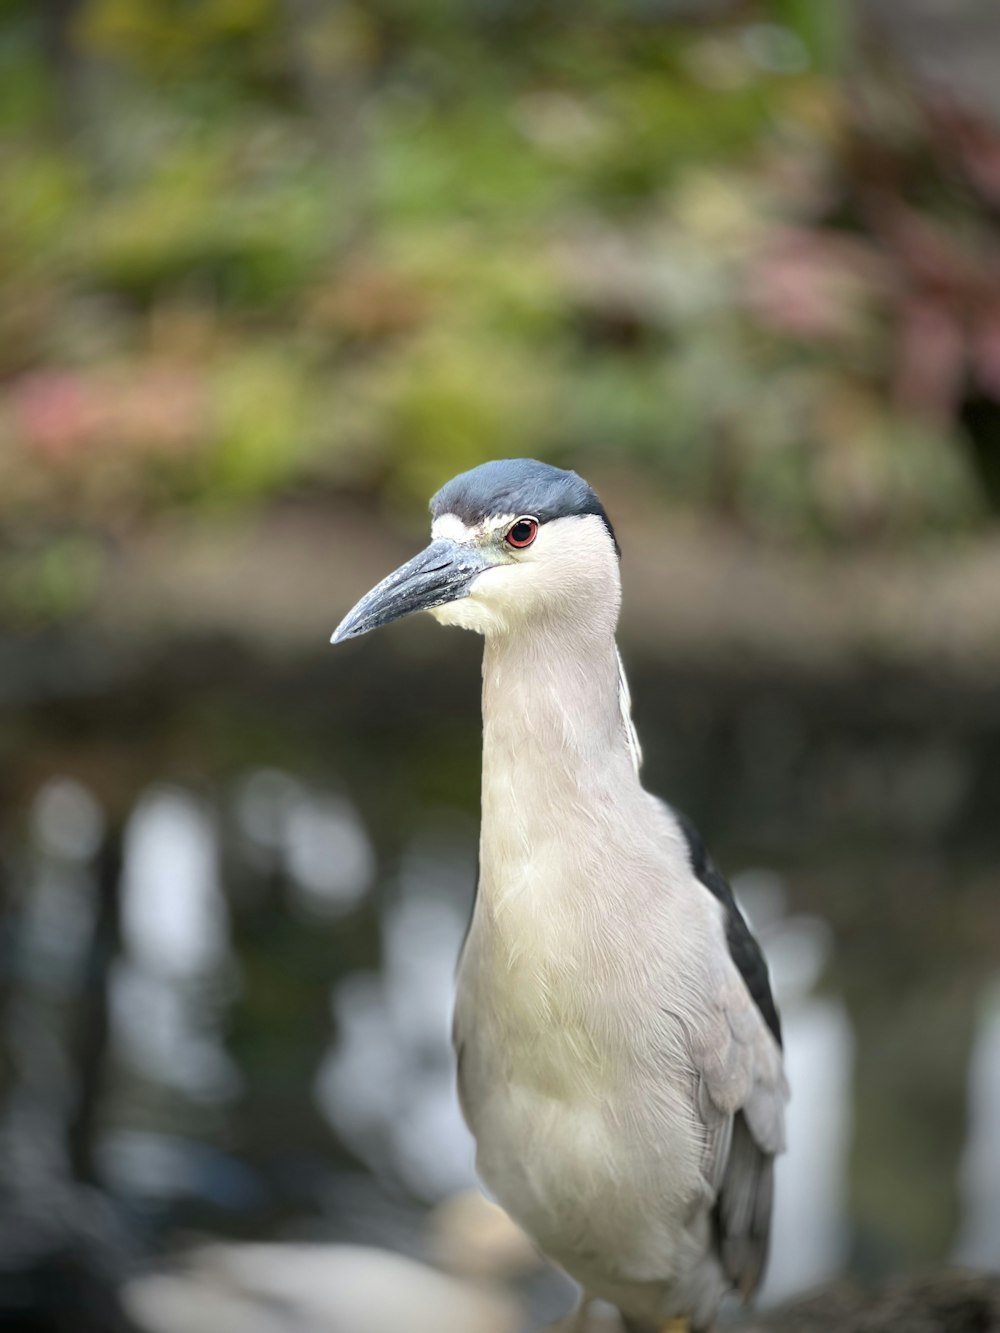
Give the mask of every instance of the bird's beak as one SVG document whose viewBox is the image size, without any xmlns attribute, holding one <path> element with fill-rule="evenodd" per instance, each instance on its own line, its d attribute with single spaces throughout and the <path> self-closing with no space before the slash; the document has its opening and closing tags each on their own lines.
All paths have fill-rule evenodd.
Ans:
<svg viewBox="0 0 1000 1333">
<path fill-rule="evenodd" d="M 335 644 L 354 638 L 416 611 L 429 610 L 466 596 L 473 580 L 490 565 L 478 548 L 448 539 L 441 539 L 433 542 L 419 554 L 389 575 L 362 598 L 344 618 L 331 637 L 331 642 Z"/>
</svg>

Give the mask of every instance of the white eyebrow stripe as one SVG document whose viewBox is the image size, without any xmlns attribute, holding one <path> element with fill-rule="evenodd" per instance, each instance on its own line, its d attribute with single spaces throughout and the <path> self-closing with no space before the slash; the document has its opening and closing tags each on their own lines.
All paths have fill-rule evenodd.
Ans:
<svg viewBox="0 0 1000 1333">
<path fill-rule="evenodd" d="M 485 533 L 491 534 L 506 529 L 520 516 L 512 513 L 508 514 L 492 516 L 484 521 L 482 526 Z"/>
<path fill-rule="evenodd" d="M 469 526 L 454 513 L 444 513 L 435 518 L 432 524 L 431 533 L 433 539 L 450 539 L 463 544 L 481 540 L 485 537 L 490 537 L 500 531 L 505 531 L 520 515 L 514 513 L 490 516 L 477 525 Z"/>
<path fill-rule="evenodd" d="M 479 533 L 479 528 L 467 526 L 457 515 L 451 513 L 445 513 L 434 519 L 431 529 L 432 539 L 450 539 L 458 542 L 467 543 L 477 540 Z"/>
</svg>

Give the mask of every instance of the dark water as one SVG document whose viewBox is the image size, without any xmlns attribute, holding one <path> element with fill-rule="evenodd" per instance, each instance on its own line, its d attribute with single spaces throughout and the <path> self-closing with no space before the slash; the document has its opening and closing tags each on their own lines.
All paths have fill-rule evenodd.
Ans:
<svg viewBox="0 0 1000 1333">
<path fill-rule="evenodd" d="M 192 643 L 124 664 L 97 644 L 33 658 L 9 651 L 0 722 L 4 902 L 0 1021 L 3 1025 L 1 1163 L 5 1205 L 39 1197 L 39 1181 L 94 1181 L 116 1201 L 141 1245 L 162 1249 L 184 1231 L 362 1240 L 420 1253 L 425 1209 L 473 1180 L 471 1148 L 454 1101 L 448 1034 L 452 972 L 473 895 L 478 795 L 478 649 L 471 637 L 450 634 L 444 656 L 429 636 L 405 630 L 305 662 L 259 662 L 224 644 Z M 770 679 L 758 672 L 690 670 L 630 655 L 632 686 L 648 785 L 688 809 L 732 878 L 766 945 L 784 1015 L 791 1085 L 790 1151 L 781 1164 L 770 1292 L 775 1299 L 845 1269 L 876 1275 L 949 1259 L 1000 1268 L 1000 693 L 883 676 L 810 682 Z"/>
</svg>

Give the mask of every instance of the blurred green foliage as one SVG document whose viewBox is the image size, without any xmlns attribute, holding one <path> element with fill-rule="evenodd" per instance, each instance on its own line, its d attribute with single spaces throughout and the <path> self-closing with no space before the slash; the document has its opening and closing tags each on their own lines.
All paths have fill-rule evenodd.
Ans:
<svg viewBox="0 0 1000 1333">
<path fill-rule="evenodd" d="M 735 4 L 561 4 L 288 0 L 5 0 L 0 40 L 0 511 L 21 559 L 25 535 L 38 529 L 123 534 L 165 508 L 255 504 L 292 491 L 365 493 L 412 505 L 453 472 L 491 456 L 530 453 L 575 466 L 629 469 L 670 504 L 699 506 L 781 540 L 913 540 L 982 523 L 987 505 L 960 427 L 968 394 L 1000 394 L 1000 254 L 989 178 L 977 168 L 966 121 L 947 121 L 884 49 L 861 40 L 848 7 L 793 0 Z M 57 558 L 42 584 L 66 592 Z"/>
</svg>

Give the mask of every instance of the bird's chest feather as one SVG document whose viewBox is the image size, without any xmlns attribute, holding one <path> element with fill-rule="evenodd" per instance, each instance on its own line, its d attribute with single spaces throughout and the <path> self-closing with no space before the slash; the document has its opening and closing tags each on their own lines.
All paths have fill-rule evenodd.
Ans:
<svg viewBox="0 0 1000 1333">
<path fill-rule="evenodd" d="M 669 1015 L 678 1011 L 684 980 L 684 942 L 665 890 L 663 858 L 641 797 L 626 810 L 553 774 L 526 774 L 512 765 L 484 767 L 480 894 L 459 972 L 456 1024 L 463 1106 L 477 1140 L 479 1170 L 490 1188 L 542 1245 L 569 1265 L 569 1254 L 609 1252 L 624 1237 L 640 1270 L 650 1244 L 649 1264 L 662 1263 L 666 1237 L 649 1219 L 670 1214 L 663 1202 L 673 1196 L 686 1207 L 699 1188 L 699 1142 L 684 1063 L 667 1079 L 665 1053 L 679 1046 Z"/>
<path fill-rule="evenodd" d="M 485 819 L 481 855 L 480 905 L 470 941 L 475 956 L 476 1010 L 483 1017 L 511 1078 L 559 1098 L 597 1092 L 613 1071 L 609 1066 L 615 1035 L 614 1001 L 605 974 L 623 924 L 612 920 L 592 888 L 606 872 L 599 857 L 571 839 L 541 792 L 521 792 L 517 801 L 506 801 L 506 819 Z"/>
<path fill-rule="evenodd" d="M 656 1034 L 641 1016 L 656 1007 L 669 980 L 661 966 L 669 940 L 651 956 L 641 943 L 664 922 L 652 922 L 649 912 L 664 901 L 662 875 L 648 842 L 634 835 L 640 820 L 612 807 L 599 791 L 583 791 L 573 776 L 557 771 L 527 770 L 509 761 L 488 763 L 484 769 L 479 898 L 462 971 L 459 1003 L 476 1013 L 480 1041 L 492 1047 L 508 1081 L 566 1100 L 606 1099 L 627 1080 L 629 1066 L 646 1058 Z"/>
<path fill-rule="evenodd" d="M 699 1189 L 699 1140 L 690 1105 L 679 1089 L 664 1088 L 651 1027 L 590 952 L 585 934 L 567 913 L 557 931 L 538 923 L 518 933 L 516 944 L 482 917 L 470 935 L 460 975 L 456 1031 L 460 1054 L 460 1087 L 467 1116 L 476 1138 L 479 1173 L 493 1193 L 551 1255 L 582 1280 L 587 1266 L 622 1263 L 643 1280 L 662 1274 L 672 1243 L 662 1220 L 671 1216 L 670 1200 L 676 1197 L 685 1209 Z"/>
</svg>

